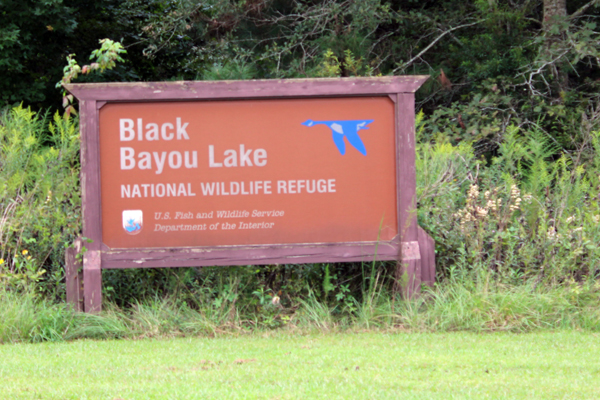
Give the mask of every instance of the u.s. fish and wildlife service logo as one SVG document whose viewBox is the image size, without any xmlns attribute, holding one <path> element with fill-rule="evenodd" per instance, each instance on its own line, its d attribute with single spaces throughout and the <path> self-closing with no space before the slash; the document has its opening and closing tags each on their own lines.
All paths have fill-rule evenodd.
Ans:
<svg viewBox="0 0 600 400">
<path fill-rule="evenodd" d="M 125 232 L 131 235 L 135 235 L 139 233 L 142 229 L 143 225 L 143 214 L 142 210 L 124 210 L 122 213 L 122 222 Z"/>
</svg>

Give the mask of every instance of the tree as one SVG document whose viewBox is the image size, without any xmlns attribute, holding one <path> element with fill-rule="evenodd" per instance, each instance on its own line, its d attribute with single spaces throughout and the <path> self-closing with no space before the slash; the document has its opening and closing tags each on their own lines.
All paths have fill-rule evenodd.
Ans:
<svg viewBox="0 0 600 400">
<path fill-rule="evenodd" d="M 0 0 L 0 106 L 17 104 L 22 102 L 35 108 L 60 108 L 61 92 L 55 88 L 55 83 L 61 79 L 66 56 L 72 53 L 86 57 L 97 47 L 99 39 L 106 38 L 118 41 L 130 27 L 126 20 L 120 19 L 119 13 L 121 0 L 43 0 Z M 135 68 L 120 67 L 100 78 L 107 80 L 132 80 L 139 79 L 135 73 Z M 87 60 L 83 58 L 82 63 Z"/>
<path fill-rule="evenodd" d="M 543 29 L 546 31 L 550 31 L 552 27 L 556 22 L 557 19 L 565 18 L 567 15 L 567 11 L 566 0 L 543 0 Z"/>
<path fill-rule="evenodd" d="M 60 0 L 50 0 L 42 2 L 30 0 L 3 0 L 0 4 L 0 15 L 2 19 L 0 26 L 0 103 L 17 103 L 23 101 L 27 103 L 36 103 L 43 102 L 46 98 L 48 82 L 48 71 L 55 69 L 62 63 L 63 45 L 64 39 L 73 33 L 77 24 L 74 15 L 74 10 L 66 5 Z"/>
<path fill-rule="evenodd" d="M 73 53 L 80 57 L 90 54 L 102 37 L 122 42 L 127 50 L 126 62 L 96 80 L 136 80 L 286 78 L 337 75 L 342 76 L 380 74 L 430 74 L 433 78 L 418 93 L 419 105 L 430 115 L 440 108 L 475 103 L 476 94 L 485 94 L 481 98 L 504 102 L 500 98 L 510 99 L 500 111 L 505 115 L 499 126 L 514 120 L 526 104 L 531 111 L 544 102 L 569 104 L 580 95 L 589 97 L 596 92 L 598 40 L 595 25 L 598 0 L 522 0 L 472 0 L 460 2 L 448 0 L 209 0 L 202 2 L 187 0 L 49 0 L 44 2 L 5 0 L 0 4 L 3 18 L 12 23 L 0 25 L 0 102 L 59 106 L 59 93 L 51 85 L 60 79 L 66 56 Z M 467 131 L 472 127 L 465 112 L 460 114 Z M 523 119 L 531 122 L 532 114 Z M 469 137 L 479 137 L 479 132 Z"/>
</svg>

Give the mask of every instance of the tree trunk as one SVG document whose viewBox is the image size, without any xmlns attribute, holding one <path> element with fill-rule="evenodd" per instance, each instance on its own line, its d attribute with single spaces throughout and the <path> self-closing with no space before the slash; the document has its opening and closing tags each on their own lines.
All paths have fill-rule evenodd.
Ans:
<svg viewBox="0 0 600 400">
<path fill-rule="evenodd" d="M 554 43 L 563 39 L 563 34 L 561 33 L 551 35 L 549 32 L 555 23 L 561 18 L 567 18 L 567 13 L 566 0 L 543 0 L 544 13 L 543 18 L 543 30 L 548 33 L 546 37 L 547 41 L 546 45 L 549 47 Z M 554 65 L 554 74 L 558 87 L 559 92 L 566 92 L 569 87 L 568 73 L 558 65 Z"/>
<path fill-rule="evenodd" d="M 543 25 L 544 30 L 548 31 L 552 26 L 555 21 L 555 17 L 566 17 L 567 15 L 566 0 L 544 0 L 543 3 L 544 8 Z"/>
</svg>

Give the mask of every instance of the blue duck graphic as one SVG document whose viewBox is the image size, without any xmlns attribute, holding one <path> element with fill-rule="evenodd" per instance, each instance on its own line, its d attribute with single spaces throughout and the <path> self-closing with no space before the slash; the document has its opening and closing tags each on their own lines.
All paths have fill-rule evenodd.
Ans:
<svg viewBox="0 0 600 400">
<path fill-rule="evenodd" d="M 310 127 L 317 125 L 325 125 L 331 128 L 333 140 L 341 155 L 344 155 L 346 151 L 346 146 L 344 140 L 344 136 L 348 141 L 348 142 L 362 154 L 366 156 L 366 149 L 361 139 L 358 134 L 359 130 L 369 129 L 367 126 L 375 120 L 348 120 L 326 121 L 314 121 L 309 119 L 301 124 Z"/>
<path fill-rule="evenodd" d="M 128 232 L 133 232 L 137 230 L 140 230 L 141 228 L 138 222 L 137 224 L 134 219 L 128 219 L 125 228 Z"/>
</svg>

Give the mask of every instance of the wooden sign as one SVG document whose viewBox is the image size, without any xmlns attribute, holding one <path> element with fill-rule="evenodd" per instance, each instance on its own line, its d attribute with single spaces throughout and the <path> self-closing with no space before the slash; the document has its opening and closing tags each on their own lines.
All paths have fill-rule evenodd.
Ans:
<svg viewBox="0 0 600 400">
<path fill-rule="evenodd" d="M 240 81 L 89 84 L 67 85 L 67 89 L 80 100 L 83 219 L 83 236 L 92 240 L 83 256 L 83 277 L 76 273 L 74 250 L 67 254 L 68 300 L 89 312 L 101 309 L 101 269 L 110 268 L 165 267 L 388 260 L 402 260 L 406 290 L 410 293 L 417 291 L 421 281 L 432 281 L 433 242 L 416 226 L 414 152 L 414 92 L 427 77 L 400 77 L 266 81 Z"/>
</svg>

